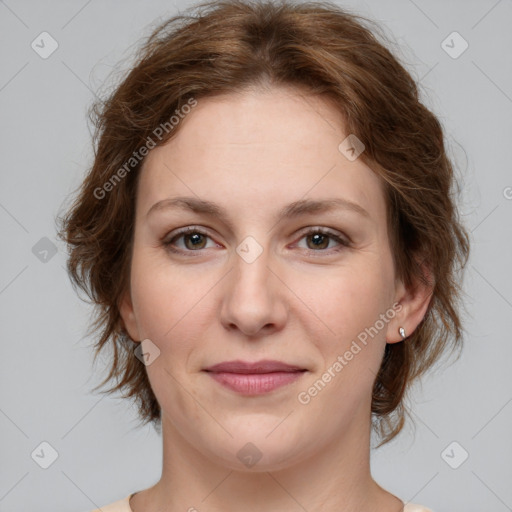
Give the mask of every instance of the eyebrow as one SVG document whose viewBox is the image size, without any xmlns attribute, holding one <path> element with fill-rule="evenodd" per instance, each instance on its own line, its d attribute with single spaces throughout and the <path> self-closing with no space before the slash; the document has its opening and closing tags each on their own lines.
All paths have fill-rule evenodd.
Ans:
<svg viewBox="0 0 512 512">
<path fill-rule="evenodd" d="M 289 219 L 303 215 L 328 212 L 338 209 L 342 209 L 354 212 L 370 220 L 371 218 L 370 214 L 359 204 L 347 199 L 337 197 L 318 200 L 303 199 L 293 202 L 282 208 L 276 215 L 277 220 Z M 170 209 L 179 209 L 207 215 L 218 218 L 228 226 L 232 228 L 227 211 L 219 205 L 213 202 L 192 197 L 183 196 L 181 197 L 169 198 L 159 201 L 151 206 L 146 215 L 148 217 L 154 213 Z"/>
</svg>

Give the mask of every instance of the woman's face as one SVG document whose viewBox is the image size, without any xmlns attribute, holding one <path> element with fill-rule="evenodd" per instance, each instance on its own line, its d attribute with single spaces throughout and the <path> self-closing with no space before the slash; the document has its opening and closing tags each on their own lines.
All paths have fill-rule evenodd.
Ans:
<svg viewBox="0 0 512 512">
<path fill-rule="evenodd" d="M 251 467 L 256 459 L 258 470 L 284 468 L 343 440 L 368 442 L 372 388 L 386 342 L 399 342 L 399 302 L 405 289 L 396 282 L 386 227 L 386 208 L 382 185 L 370 168 L 340 145 L 347 137 L 340 117 L 328 102 L 287 88 L 281 88 L 201 100 L 182 121 L 178 134 L 166 144 L 150 151 L 144 163 L 137 192 L 136 216 L 130 290 L 121 307 L 122 317 L 133 340 L 144 340 L 143 349 L 150 354 L 146 368 L 154 392 L 161 406 L 164 434 L 174 442 L 193 447 L 213 461 L 232 468 Z M 251 363 L 271 359 L 306 371 L 246 376 L 234 373 L 204 371 L 215 364 L 237 360 Z M 327 210 L 320 204 L 334 199 L 341 202 Z M 189 198 L 174 206 L 164 201 Z M 194 228 L 187 235 L 177 233 L 182 228 Z M 358 206 L 348 207 L 340 201 L 349 201 Z M 306 206 L 314 200 L 316 208 Z"/>
</svg>

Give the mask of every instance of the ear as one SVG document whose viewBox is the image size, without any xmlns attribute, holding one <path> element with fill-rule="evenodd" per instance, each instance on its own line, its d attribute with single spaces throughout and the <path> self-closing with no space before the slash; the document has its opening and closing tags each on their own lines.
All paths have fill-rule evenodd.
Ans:
<svg viewBox="0 0 512 512">
<path fill-rule="evenodd" d="M 121 298 L 118 303 L 119 311 L 125 328 L 128 334 L 132 340 L 137 342 L 141 340 L 139 333 L 138 325 L 137 324 L 132 301 L 131 296 L 130 290 L 126 290 L 123 294 Z"/>
<path fill-rule="evenodd" d="M 397 312 L 394 318 L 388 323 L 386 337 L 387 343 L 395 343 L 404 341 L 399 332 L 400 327 L 404 328 L 406 337 L 410 336 L 415 330 L 424 317 L 426 313 L 431 300 L 434 286 L 433 275 L 428 265 L 424 261 L 419 264 L 425 279 L 415 277 L 411 287 L 406 287 L 403 282 L 399 279 L 396 289 L 394 303 L 398 303 L 401 307 L 396 307 Z"/>
</svg>

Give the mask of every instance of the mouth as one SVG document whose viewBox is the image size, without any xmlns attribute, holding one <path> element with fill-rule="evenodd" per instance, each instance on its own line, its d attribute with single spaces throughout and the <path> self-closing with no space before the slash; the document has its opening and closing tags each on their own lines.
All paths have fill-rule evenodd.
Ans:
<svg viewBox="0 0 512 512">
<path fill-rule="evenodd" d="M 266 360 L 252 363 L 238 360 L 220 363 L 207 368 L 203 370 L 214 380 L 225 387 L 240 394 L 247 395 L 258 395 L 268 393 L 276 389 L 299 380 L 304 373 L 309 370 L 296 365 L 292 365 L 279 361 L 274 361 Z"/>
</svg>

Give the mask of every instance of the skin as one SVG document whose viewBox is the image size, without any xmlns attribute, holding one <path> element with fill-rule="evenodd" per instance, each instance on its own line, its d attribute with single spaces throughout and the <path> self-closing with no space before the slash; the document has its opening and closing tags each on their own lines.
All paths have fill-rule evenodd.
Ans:
<svg viewBox="0 0 512 512">
<path fill-rule="evenodd" d="M 282 87 L 199 100 L 170 141 L 148 153 L 142 169 L 137 192 L 135 233 L 129 291 L 119 304 L 123 321 L 133 341 L 151 340 L 161 353 L 146 369 L 162 411 L 163 465 L 160 482 L 134 495 L 129 503 L 134 512 L 179 511 L 223 512 L 240 511 L 368 511 L 401 512 L 403 503 L 372 480 L 369 461 L 371 393 L 386 343 L 402 342 L 398 328 L 402 325 L 410 336 L 425 314 L 431 291 L 418 282 L 412 290 L 396 279 L 386 224 L 386 206 L 381 180 L 360 158 L 350 162 L 337 148 L 346 137 L 341 117 L 325 99 Z M 308 369 L 298 381 L 263 395 L 247 397 L 224 388 L 201 369 L 234 358 L 250 361 L 272 358 Z M 364 330 L 375 322 L 397 302 L 401 310 L 355 355 L 308 404 L 299 403 L 297 394 L 311 387 Z M 276 212 L 295 200 L 343 197 L 359 204 L 369 213 L 368 217 L 343 209 L 276 221 Z M 232 229 L 215 217 L 174 208 L 146 214 L 157 201 L 176 196 L 188 196 L 213 201 L 227 210 Z M 305 233 L 308 228 L 326 228 L 352 243 L 347 248 L 328 236 L 318 248 Z M 252 236 L 264 251 L 249 264 L 235 250 L 247 236 Z M 207 237 L 177 237 L 173 246 L 183 254 L 173 254 L 162 243 L 171 240 L 178 228 L 193 226 L 207 232 Z M 235 454 L 250 441 L 262 455 L 256 464 L 249 468 Z"/>
</svg>

